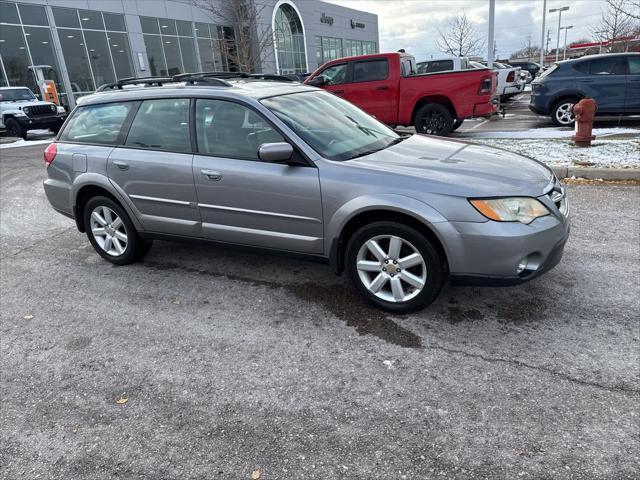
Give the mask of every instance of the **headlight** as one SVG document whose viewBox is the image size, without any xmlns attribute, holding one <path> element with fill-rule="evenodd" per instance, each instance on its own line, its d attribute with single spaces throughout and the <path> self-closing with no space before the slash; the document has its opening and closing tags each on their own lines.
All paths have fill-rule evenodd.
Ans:
<svg viewBox="0 0 640 480">
<path fill-rule="evenodd" d="M 514 197 L 512 198 L 490 199 L 471 199 L 470 202 L 480 213 L 491 220 L 503 222 L 512 222 L 517 221 L 525 224 L 529 224 L 537 218 L 549 215 L 549 211 L 541 202 L 536 199 L 527 197 Z"/>
<path fill-rule="evenodd" d="M 27 115 L 30 113 L 30 108 L 28 107 L 26 107 L 22 109 L 24 114 Z"/>
<path fill-rule="evenodd" d="M 56 105 L 52 105 L 54 104 L 50 105 L 50 109 L 52 112 L 56 112 L 57 108 L 56 109 Z"/>
</svg>

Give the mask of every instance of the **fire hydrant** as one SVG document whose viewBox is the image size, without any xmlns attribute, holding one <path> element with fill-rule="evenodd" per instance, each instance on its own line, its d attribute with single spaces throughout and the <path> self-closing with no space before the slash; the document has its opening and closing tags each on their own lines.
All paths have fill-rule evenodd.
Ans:
<svg viewBox="0 0 640 480">
<path fill-rule="evenodd" d="M 591 146 L 591 141 L 595 139 L 595 137 L 592 133 L 593 123 L 597 107 L 596 101 L 591 98 L 583 98 L 571 108 L 575 116 L 575 135 L 571 137 L 577 146 L 582 147 L 587 147 Z"/>
</svg>

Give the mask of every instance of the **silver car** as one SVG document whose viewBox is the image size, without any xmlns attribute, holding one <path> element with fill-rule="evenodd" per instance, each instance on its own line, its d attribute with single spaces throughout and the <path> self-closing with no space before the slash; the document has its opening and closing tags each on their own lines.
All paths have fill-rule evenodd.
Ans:
<svg viewBox="0 0 640 480">
<path fill-rule="evenodd" d="M 508 285 L 523 283 L 554 267 L 560 261 L 569 233 L 569 210 L 564 188 L 549 168 L 531 159 L 502 150 L 428 136 L 398 134 L 348 102 L 321 90 L 300 84 L 247 80 L 238 81 L 212 80 L 175 83 L 149 81 L 145 86 L 114 84 L 103 91 L 81 99 L 56 140 L 44 151 L 48 177 L 43 184 L 52 208 L 74 219 L 101 257 L 119 266 L 139 260 L 148 252 L 153 239 L 194 239 L 283 251 L 327 260 L 338 275 L 346 271 L 358 291 L 374 305 L 393 312 L 412 312 L 433 302 L 446 280 L 455 284 Z"/>
</svg>

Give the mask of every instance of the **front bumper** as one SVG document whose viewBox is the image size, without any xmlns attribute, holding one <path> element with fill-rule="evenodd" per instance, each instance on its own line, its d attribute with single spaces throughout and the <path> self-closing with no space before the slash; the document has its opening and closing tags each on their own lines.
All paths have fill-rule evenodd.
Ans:
<svg viewBox="0 0 640 480">
<path fill-rule="evenodd" d="M 446 237 L 446 245 L 450 271 L 450 282 L 455 285 L 489 285 L 493 286 L 516 285 L 526 282 L 552 269 L 560 262 L 570 231 L 569 219 L 559 214 L 553 213 L 545 217 L 538 218 L 529 225 L 513 222 L 499 222 L 489 221 L 480 223 L 462 222 L 452 222 L 448 224 L 451 230 Z M 519 275 L 515 269 L 525 256 L 529 259 L 529 267 Z"/>
<path fill-rule="evenodd" d="M 14 117 L 26 130 L 33 129 L 43 129 L 62 126 L 67 116 L 66 114 L 62 115 L 58 114 L 59 115 L 48 115 L 36 116 L 32 117 L 26 116 Z"/>
</svg>

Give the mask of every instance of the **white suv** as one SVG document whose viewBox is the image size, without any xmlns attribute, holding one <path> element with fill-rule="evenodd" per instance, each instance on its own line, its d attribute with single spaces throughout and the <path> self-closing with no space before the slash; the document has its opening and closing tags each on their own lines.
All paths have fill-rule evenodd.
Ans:
<svg viewBox="0 0 640 480">
<path fill-rule="evenodd" d="M 39 129 L 51 129 L 55 134 L 59 131 L 67 115 L 66 110 L 62 107 L 50 102 L 41 101 L 26 87 L 1 87 L 0 92 L 0 128 L 6 129 L 8 135 L 26 139 L 28 130 Z"/>
</svg>

